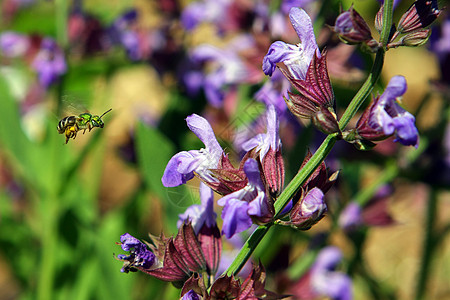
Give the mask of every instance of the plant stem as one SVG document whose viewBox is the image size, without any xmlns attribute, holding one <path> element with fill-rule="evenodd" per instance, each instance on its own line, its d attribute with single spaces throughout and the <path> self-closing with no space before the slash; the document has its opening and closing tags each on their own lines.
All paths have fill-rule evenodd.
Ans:
<svg viewBox="0 0 450 300">
<path fill-rule="evenodd" d="M 433 234 L 434 222 L 436 215 L 437 205 L 438 199 L 436 190 L 432 189 L 431 193 L 430 198 L 427 202 L 427 207 L 425 224 L 424 237 L 423 243 L 421 265 L 419 275 L 416 287 L 416 292 L 415 299 L 420 300 L 425 299 L 425 294 L 428 278 L 432 256 L 433 251 L 435 247 L 435 239 Z"/>
<path fill-rule="evenodd" d="M 327 136 L 319 148 L 305 165 L 291 181 L 280 195 L 275 203 L 275 220 L 284 207 L 292 198 L 306 180 L 325 159 L 334 145 L 337 139 L 337 134 L 332 134 Z M 340 130 L 344 129 L 372 90 L 380 75 L 383 66 L 385 50 L 382 46 L 377 52 L 375 60 L 370 74 L 345 111 L 339 123 Z M 248 239 L 235 259 L 225 272 L 229 276 L 238 274 L 257 246 L 273 224 L 271 223 L 258 227 L 255 231 Z M 380 44 L 386 46 L 389 36 L 389 32 L 392 25 L 392 14 L 393 0 L 386 0 L 383 18 L 383 26 Z"/>
</svg>

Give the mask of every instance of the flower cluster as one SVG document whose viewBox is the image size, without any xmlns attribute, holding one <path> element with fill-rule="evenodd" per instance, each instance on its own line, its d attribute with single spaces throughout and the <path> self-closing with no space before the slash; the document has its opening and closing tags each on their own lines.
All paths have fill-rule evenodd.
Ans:
<svg viewBox="0 0 450 300">
<path fill-rule="evenodd" d="M 177 236 L 173 238 L 167 238 L 162 235 L 159 237 L 151 236 L 151 243 L 145 244 L 127 233 L 121 236 L 121 246 L 124 251 L 130 251 L 129 255 L 120 254 L 116 258 L 124 262 L 121 272 L 126 272 L 139 270 L 161 280 L 171 282 L 176 286 L 181 288 L 181 299 L 223 299 L 248 299 L 252 298 L 265 299 L 279 299 L 280 297 L 264 289 L 265 279 L 265 271 L 262 265 L 255 265 L 252 271 L 242 283 L 233 276 L 225 276 L 215 277 L 217 272 L 222 250 L 221 236 L 216 224 L 210 226 L 205 223 L 196 234 L 191 223 L 184 223 L 180 226 Z"/>
<path fill-rule="evenodd" d="M 285 194 L 285 161 L 280 134 L 280 116 L 285 113 L 310 120 L 315 127 L 335 140 L 342 139 L 365 151 L 376 145 L 373 143 L 395 135 L 395 141 L 407 146 L 419 147 L 419 135 L 414 116 L 400 106 L 399 99 L 405 94 L 407 87 L 404 76 L 396 76 L 392 78 L 381 95 L 375 97 L 352 129 L 346 129 L 347 123 L 339 121 L 336 99 L 328 72 L 327 59 L 328 51 L 320 50 L 315 38 L 311 19 L 303 9 L 289 6 L 289 19 L 300 40 L 296 46 L 278 40 L 272 43 L 262 61 L 262 72 L 270 77 L 255 96 L 265 107 L 266 132 L 238 140 L 243 152 L 235 159 L 240 161 L 237 167 L 232 164 L 233 159 L 220 145 L 208 120 L 195 113 L 186 118 L 187 126 L 205 145 L 203 149 L 177 152 L 168 162 L 161 180 L 164 187 L 176 187 L 196 178 L 200 180 L 200 204 L 191 205 L 179 218 L 179 232 L 175 238 L 153 237 L 148 249 L 129 235 L 123 237 L 122 248 L 132 254 L 117 256 L 125 262 L 123 271 L 139 270 L 162 280 L 170 281 L 182 288 L 182 299 L 260 298 L 277 296 L 264 290 L 264 270 L 261 264 L 255 268 L 242 284 L 233 277 L 224 276 L 216 278 L 222 247 L 222 236 L 230 239 L 256 225 L 284 225 L 300 230 L 308 230 L 325 216 L 329 208 L 324 196 L 337 180 L 339 172 L 330 173 L 324 161 L 316 161 L 309 149 L 299 170 L 308 167 L 310 162 L 317 163 L 302 183 Z M 256 47 L 257 43 L 251 36 L 237 35 L 225 49 L 203 44 L 190 51 L 189 64 L 195 65 L 194 69 L 183 73 L 183 78 L 189 93 L 202 86 L 210 105 L 217 109 L 223 106 L 229 90 L 233 90 L 239 83 L 254 83 L 260 80 L 239 52 Z M 322 250 L 308 274 L 311 282 L 311 294 L 315 296 L 323 295 L 335 299 L 351 299 L 351 280 L 345 273 L 333 271 L 342 258 L 341 251 L 333 246 Z M 373 38 L 368 25 L 358 12 L 352 7 L 337 18 L 333 29 L 345 43 L 362 45 L 372 53 L 394 48 L 394 32 L 389 45 L 382 45 Z M 228 1 L 213 2 L 206 0 L 189 5 L 182 15 L 182 23 L 188 31 L 195 30 L 202 21 L 214 23 L 220 33 L 226 29 L 221 22 L 228 16 L 218 13 L 219 10 L 234 10 L 233 4 Z M 400 22 L 397 34 L 416 34 L 431 23 L 439 13 L 430 2 L 424 4 L 417 0 Z M 346 232 L 364 223 L 372 224 L 362 217 L 364 208 L 355 202 L 349 204 L 342 213 L 338 223 Z M 215 223 L 214 192 L 221 196 L 216 205 L 221 207 L 222 229 Z M 388 224 L 392 222 L 385 210 L 378 208 L 384 218 L 379 224 Z M 416 15 L 422 16 L 425 9 L 430 11 L 428 19 L 417 23 Z M 281 206 L 275 201 L 288 194 Z M 207 71 L 199 71 L 208 63 Z M 382 24 L 379 13 L 376 22 Z"/>
<path fill-rule="evenodd" d="M 49 38 L 44 38 L 36 36 L 29 36 L 11 32 L 5 32 L 0 35 L 0 54 L 7 57 L 14 58 L 24 58 L 28 63 L 29 61 L 31 67 L 37 74 L 39 82 L 43 87 L 47 88 L 58 80 L 60 76 L 66 72 L 67 66 L 64 55 L 62 51 L 53 39 Z"/>
</svg>

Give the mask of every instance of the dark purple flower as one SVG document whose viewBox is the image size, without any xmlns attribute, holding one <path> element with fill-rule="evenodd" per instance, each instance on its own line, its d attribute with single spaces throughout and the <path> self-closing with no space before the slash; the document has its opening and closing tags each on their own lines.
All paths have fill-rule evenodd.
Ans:
<svg viewBox="0 0 450 300">
<path fill-rule="evenodd" d="M 204 149 L 197 150 L 183 151 L 176 154 L 171 158 L 167 165 L 162 178 L 163 185 L 167 187 L 174 187 L 185 183 L 194 177 L 194 173 L 203 180 L 212 182 L 217 180 L 211 176 L 209 169 L 213 169 L 217 168 L 222 155 L 223 151 L 217 140 L 211 127 L 207 120 L 200 116 L 195 114 L 186 117 L 186 121 L 188 126 L 206 146 Z"/>
<path fill-rule="evenodd" d="M 125 262 L 120 272 L 128 273 L 130 271 L 135 271 L 137 267 L 149 270 L 157 264 L 157 260 L 154 254 L 149 250 L 148 250 L 146 245 L 137 239 L 132 236 L 128 233 L 126 233 L 121 236 L 121 246 L 124 251 L 129 251 L 131 255 L 118 255 L 117 258 Z"/>
<path fill-rule="evenodd" d="M 281 41 L 274 42 L 270 47 L 266 55 L 263 60 L 263 70 L 265 74 L 271 76 L 275 70 L 277 62 L 278 63 L 284 62 L 292 77 L 299 79 L 304 79 L 312 58 L 315 53 L 320 57 L 320 53 L 317 51 L 318 47 L 315 38 L 311 20 L 310 18 L 304 10 L 299 8 L 291 8 L 289 15 L 291 22 L 301 41 L 302 42 L 296 45 L 287 44 Z"/>
<path fill-rule="evenodd" d="M 66 62 L 62 50 L 58 46 L 54 40 L 49 38 L 44 38 L 41 43 L 39 52 L 38 52 L 33 61 L 32 64 L 33 69 L 37 72 L 40 84 L 45 87 L 49 87 L 53 83 L 58 80 L 58 78 L 66 72 L 67 68 Z"/>
<path fill-rule="evenodd" d="M 265 192 L 265 188 L 261 179 L 258 164 L 254 159 L 249 159 L 245 162 L 244 171 L 248 178 L 248 184 L 242 189 L 227 195 L 220 199 L 217 203 L 221 206 L 225 206 L 222 212 L 223 226 L 222 231 L 228 239 L 235 234 L 243 231 L 247 229 L 252 225 L 252 221 L 251 217 L 264 217 L 270 212 L 268 200 Z"/>
<path fill-rule="evenodd" d="M 10 32 L 3 32 L 0 36 L 0 51 L 1 55 L 8 57 L 17 57 L 22 56 L 26 53 L 30 46 L 30 41 L 29 37 L 24 35 L 9 31 Z"/>
<path fill-rule="evenodd" d="M 418 131 L 415 125 L 415 120 L 414 116 L 402 108 L 397 102 L 397 98 L 402 96 L 406 92 L 407 86 L 405 78 L 402 76 L 394 76 L 390 81 L 383 94 L 377 98 L 370 112 L 369 121 L 369 125 L 374 129 L 381 132 L 381 131 L 387 136 L 391 135 L 395 133 L 396 138 L 395 141 L 398 141 L 404 145 L 410 145 L 418 147 L 419 140 Z"/>
<path fill-rule="evenodd" d="M 316 259 L 311 271 L 311 284 L 314 291 L 318 294 L 327 296 L 334 300 L 350 300 L 353 298 L 352 293 L 352 282 L 349 276 L 342 272 L 334 271 L 336 267 L 342 259 L 342 255 L 340 250 L 336 247 L 330 246 L 321 250 Z"/>
<path fill-rule="evenodd" d="M 210 228 L 214 227 L 216 224 L 216 214 L 214 211 L 214 195 L 212 190 L 207 186 L 203 183 L 200 183 L 200 193 L 201 205 L 194 204 L 188 208 L 184 213 L 179 215 L 179 220 L 177 226 L 179 227 L 185 222 L 191 222 L 193 228 L 196 234 L 198 234 L 200 230 L 204 225 Z"/>
<path fill-rule="evenodd" d="M 179 300 L 199 300 L 201 299 L 199 295 L 197 294 L 192 290 L 190 290 L 190 291 L 183 295 L 183 297 Z"/>
</svg>

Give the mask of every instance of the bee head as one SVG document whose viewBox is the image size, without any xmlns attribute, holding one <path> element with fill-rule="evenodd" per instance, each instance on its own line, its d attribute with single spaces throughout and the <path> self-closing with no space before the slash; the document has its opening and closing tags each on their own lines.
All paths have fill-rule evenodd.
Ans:
<svg viewBox="0 0 450 300">
<path fill-rule="evenodd" d="M 104 123 L 102 119 L 100 118 L 102 117 L 97 116 L 93 116 L 91 122 L 92 126 L 94 127 L 98 127 L 102 128 L 104 127 Z"/>
<path fill-rule="evenodd" d="M 104 127 L 104 123 L 102 119 L 101 119 L 104 115 L 112 110 L 113 109 L 110 109 L 104 113 L 100 116 L 94 115 L 96 116 L 92 116 L 92 118 L 91 123 L 93 127 L 98 127 L 102 128 Z"/>
</svg>

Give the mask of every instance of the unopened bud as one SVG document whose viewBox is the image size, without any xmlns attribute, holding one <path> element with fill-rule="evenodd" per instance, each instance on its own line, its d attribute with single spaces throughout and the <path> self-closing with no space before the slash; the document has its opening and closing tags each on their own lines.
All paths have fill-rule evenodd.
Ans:
<svg viewBox="0 0 450 300">
<path fill-rule="evenodd" d="M 315 126 L 321 131 L 326 134 L 331 134 L 335 133 L 340 132 L 339 126 L 337 120 L 336 115 L 333 108 L 331 107 L 327 107 L 329 108 L 322 108 L 315 113 L 312 117 L 312 121 Z"/>
<path fill-rule="evenodd" d="M 305 195 L 302 195 L 302 197 L 294 206 L 290 214 L 290 221 L 282 224 L 293 226 L 301 230 L 307 230 L 311 228 L 315 224 L 323 218 L 327 210 L 327 206 L 324 200 L 324 194 L 320 189 L 315 187 Z"/>
<path fill-rule="evenodd" d="M 383 23 L 384 5 L 385 4 L 382 4 L 380 8 L 375 17 L 375 27 L 379 34 L 380 32 L 381 34 Z"/>
<path fill-rule="evenodd" d="M 411 6 L 403 15 L 398 25 L 397 31 L 400 33 L 408 33 L 424 28 L 428 26 L 440 15 L 440 11 L 438 7 L 437 0 L 416 0 Z"/>
<path fill-rule="evenodd" d="M 418 46 L 422 45 L 426 43 L 430 35 L 431 31 L 430 29 L 422 29 L 408 34 L 404 36 L 400 39 L 400 43 L 405 46 Z"/>
<path fill-rule="evenodd" d="M 337 18 L 335 23 L 334 30 L 344 42 L 351 44 L 356 44 L 366 42 L 372 39 L 371 33 L 369 27 L 363 18 L 351 6 L 348 11 L 342 12 Z"/>
</svg>

